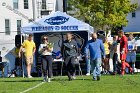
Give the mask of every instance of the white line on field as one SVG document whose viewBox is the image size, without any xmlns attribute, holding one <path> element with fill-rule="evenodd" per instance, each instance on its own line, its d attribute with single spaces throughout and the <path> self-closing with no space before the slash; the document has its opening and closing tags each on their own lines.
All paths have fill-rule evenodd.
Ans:
<svg viewBox="0 0 140 93">
<path fill-rule="evenodd" d="M 45 83 L 46 82 L 42 82 L 40 83 L 35 86 L 28 89 L 21 92 L 19 93 L 25 93 L 38 87 Z"/>
</svg>

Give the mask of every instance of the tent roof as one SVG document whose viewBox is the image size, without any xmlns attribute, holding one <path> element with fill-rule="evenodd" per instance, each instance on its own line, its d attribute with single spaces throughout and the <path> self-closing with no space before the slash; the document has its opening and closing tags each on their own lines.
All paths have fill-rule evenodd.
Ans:
<svg viewBox="0 0 140 93">
<path fill-rule="evenodd" d="M 87 31 L 91 33 L 93 32 L 93 27 L 92 27 L 88 24 L 76 19 L 77 18 L 74 18 L 70 16 L 65 13 L 58 11 L 53 13 L 52 13 L 49 15 L 42 18 L 38 19 L 35 21 L 27 24 L 21 27 L 21 32 L 24 33 L 35 33 L 50 32 L 60 32 L 75 31 Z"/>
</svg>

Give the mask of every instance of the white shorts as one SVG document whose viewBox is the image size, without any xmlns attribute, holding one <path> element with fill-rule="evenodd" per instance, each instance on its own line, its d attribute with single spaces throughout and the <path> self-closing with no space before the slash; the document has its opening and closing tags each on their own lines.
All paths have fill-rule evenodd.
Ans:
<svg viewBox="0 0 140 93">
<path fill-rule="evenodd" d="M 136 53 L 132 52 L 133 53 L 129 52 L 127 53 L 126 62 L 130 63 L 131 62 L 136 62 Z"/>
</svg>

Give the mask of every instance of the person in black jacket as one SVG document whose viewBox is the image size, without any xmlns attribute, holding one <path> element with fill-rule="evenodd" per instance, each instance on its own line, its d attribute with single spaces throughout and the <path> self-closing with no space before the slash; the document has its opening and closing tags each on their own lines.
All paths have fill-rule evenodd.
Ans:
<svg viewBox="0 0 140 93">
<path fill-rule="evenodd" d="M 71 33 L 67 33 L 66 36 L 66 40 L 63 42 L 61 52 L 62 50 L 62 55 L 64 59 L 67 70 L 69 81 L 72 81 L 70 80 L 75 79 L 75 61 L 78 55 L 78 47 L 76 41 L 71 38 L 73 38 Z"/>
</svg>

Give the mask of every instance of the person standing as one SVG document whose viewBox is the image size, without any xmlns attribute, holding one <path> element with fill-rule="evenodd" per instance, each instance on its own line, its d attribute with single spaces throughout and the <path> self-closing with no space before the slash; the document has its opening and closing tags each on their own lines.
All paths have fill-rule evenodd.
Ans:
<svg viewBox="0 0 140 93">
<path fill-rule="evenodd" d="M 31 34 L 30 33 L 28 39 L 24 41 L 20 48 L 19 53 L 19 58 L 21 58 L 21 52 L 24 47 L 25 51 L 25 57 L 27 68 L 27 76 L 28 78 L 32 78 L 31 73 L 31 67 L 33 63 L 33 56 L 36 50 L 36 46 L 34 42 L 33 41 L 33 35 Z"/>
<path fill-rule="evenodd" d="M 97 38 L 97 34 L 95 33 L 92 34 L 92 39 L 87 42 L 85 49 L 85 54 L 88 59 L 89 51 L 90 53 L 90 59 L 93 71 L 93 80 L 100 80 L 101 73 L 100 68 L 102 61 L 102 56 L 103 54 L 103 59 L 105 59 L 105 51 L 104 46 L 102 40 L 98 39 Z"/>
<path fill-rule="evenodd" d="M 128 51 L 127 55 L 126 60 L 132 68 L 133 70 L 132 74 L 133 72 L 134 74 L 134 70 L 135 66 L 134 67 L 136 60 L 136 52 L 137 48 L 135 38 L 134 40 L 133 34 L 130 34 L 128 40 Z"/>
<path fill-rule="evenodd" d="M 131 73 L 132 73 L 132 69 L 128 63 L 126 62 L 124 61 L 126 61 L 126 57 L 128 50 L 127 49 L 128 41 L 126 36 L 125 36 L 123 31 L 121 29 L 118 33 L 118 34 L 120 38 L 120 58 L 122 66 L 121 71 L 121 73 L 122 77 L 125 73 L 125 68 L 128 67 L 129 68 Z"/>
<path fill-rule="evenodd" d="M 113 75 L 117 74 L 117 63 L 118 59 L 117 48 L 118 42 L 117 44 L 118 36 L 114 36 L 113 38 L 113 42 L 110 48 L 110 58 L 113 59 L 113 73 L 111 74 L 115 74 Z"/>
<path fill-rule="evenodd" d="M 105 74 L 109 74 L 109 62 L 110 52 L 109 47 L 110 49 L 110 44 L 107 39 L 105 36 L 104 40 L 104 44 L 103 42 L 105 51 L 106 56 L 104 62 L 103 60 L 104 73 Z"/>
<path fill-rule="evenodd" d="M 86 76 L 90 76 L 91 68 L 90 59 L 90 55 L 87 56 L 89 57 L 85 57 L 86 64 L 87 68 L 86 70 L 87 70 Z"/>
<path fill-rule="evenodd" d="M 22 67 L 22 60 L 23 59 L 19 58 L 18 54 L 21 46 L 20 44 L 16 44 L 16 45 L 15 49 L 10 52 L 15 56 L 15 68 L 11 71 L 13 72 L 11 73 L 16 75 L 14 76 L 21 75 Z M 20 71 L 20 73 L 16 74 L 16 73 L 19 69 Z"/>
<path fill-rule="evenodd" d="M 63 42 L 61 52 L 62 50 L 62 56 L 64 59 L 65 64 L 67 69 L 68 77 L 69 81 L 72 81 L 70 80 L 75 79 L 75 61 L 78 55 L 78 47 L 76 41 L 73 39 L 71 38 L 73 38 L 72 33 L 67 33 L 66 36 L 66 40 Z"/>
<path fill-rule="evenodd" d="M 42 63 L 43 69 L 44 78 L 43 81 L 51 82 L 52 70 L 52 60 L 53 62 L 52 57 L 53 45 L 51 46 L 49 46 L 50 42 L 49 44 L 48 37 L 46 36 L 42 36 L 41 40 L 42 42 L 39 47 L 39 53 L 41 54 L 43 65 Z"/>
</svg>

